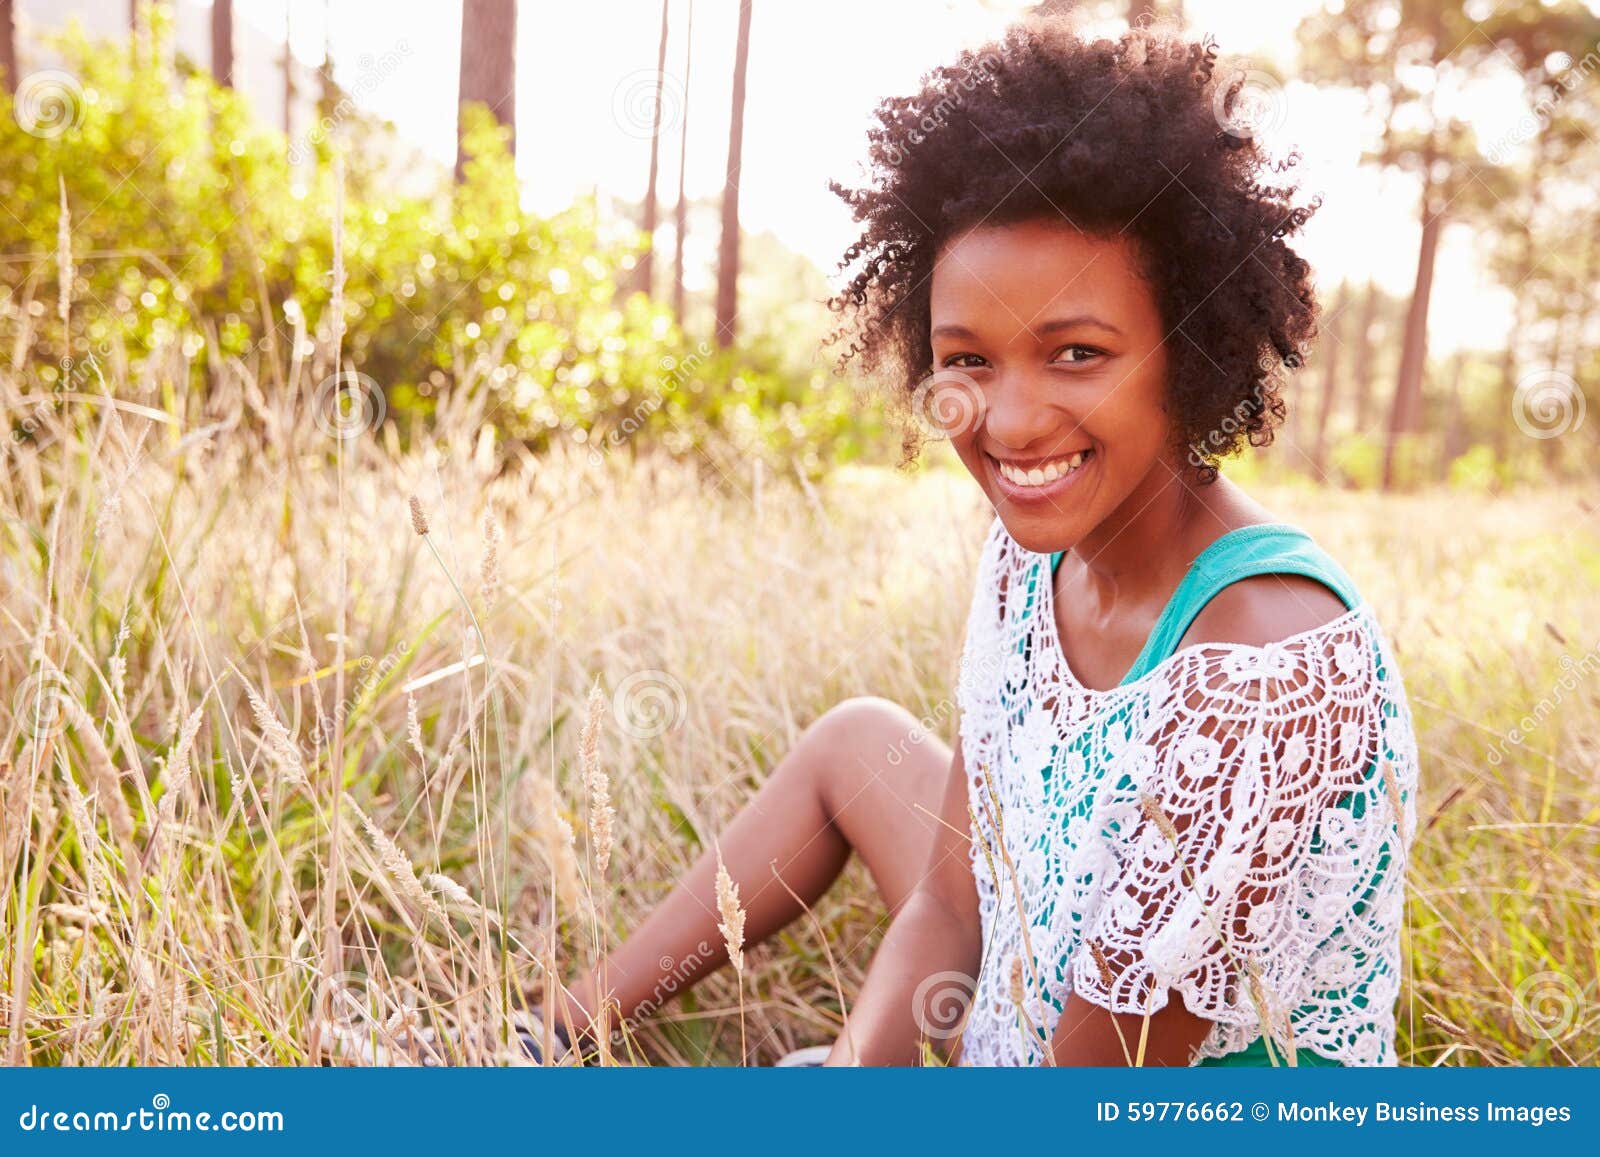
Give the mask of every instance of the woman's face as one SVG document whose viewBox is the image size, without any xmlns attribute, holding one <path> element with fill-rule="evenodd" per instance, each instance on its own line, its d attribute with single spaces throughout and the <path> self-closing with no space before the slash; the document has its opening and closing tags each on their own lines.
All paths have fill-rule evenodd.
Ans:
<svg viewBox="0 0 1600 1157">
<path fill-rule="evenodd" d="M 1040 220 L 970 229 L 947 242 L 936 260 L 930 291 L 933 376 L 920 387 L 917 408 L 947 431 L 959 456 L 987 494 L 1007 530 L 1022 547 L 1038 552 L 1071 549 L 1119 510 L 1132 514 L 1181 470 L 1165 408 L 1167 366 L 1160 315 L 1150 287 L 1138 271 L 1132 241 L 1087 236 L 1062 221 Z"/>
</svg>

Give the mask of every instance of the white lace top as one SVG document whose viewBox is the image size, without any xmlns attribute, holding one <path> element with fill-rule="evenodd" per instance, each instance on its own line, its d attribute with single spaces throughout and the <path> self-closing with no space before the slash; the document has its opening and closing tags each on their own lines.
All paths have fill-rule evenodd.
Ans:
<svg viewBox="0 0 1600 1157">
<path fill-rule="evenodd" d="M 1103 692 L 1081 686 L 1068 667 L 1056 636 L 1050 557 L 1021 549 L 996 520 L 984 549 L 969 620 L 958 695 L 974 833 L 972 852 L 984 939 L 983 963 L 963 1035 L 963 1064 L 1039 1065 L 1069 993 L 1120 1013 L 1155 1012 L 1176 992 L 1190 1011 L 1215 1023 L 1194 1060 L 1235 1053 L 1266 1035 L 1285 1057 L 1302 1048 L 1344 1064 L 1393 1064 L 1406 849 L 1414 832 L 1417 759 L 1409 712 L 1387 642 L 1364 602 L 1328 624 L 1264 647 L 1209 642 L 1178 651 L 1138 678 Z M 1022 960 L 1022 1005 L 1014 999 L 1013 959 Z"/>
</svg>

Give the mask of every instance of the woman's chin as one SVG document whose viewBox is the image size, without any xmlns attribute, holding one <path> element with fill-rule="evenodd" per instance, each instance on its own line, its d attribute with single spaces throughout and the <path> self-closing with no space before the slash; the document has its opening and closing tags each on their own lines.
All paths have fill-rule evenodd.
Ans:
<svg viewBox="0 0 1600 1157">
<path fill-rule="evenodd" d="M 1077 518 L 1063 518 L 1059 512 L 1051 512 L 1054 516 L 1008 509 L 1005 503 L 998 501 L 995 505 L 997 513 L 1011 538 L 1024 549 L 1034 553 L 1045 554 L 1071 550 L 1083 539 L 1089 528 L 1080 524 Z"/>
<path fill-rule="evenodd" d="M 1096 521 L 1082 504 L 1075 502 L 1070 505 L 1016 501 L 1002 487 L 989 492 L 991 504 L 1012 539 L 1025 549 L 1035 553 L 1049 553 L 1071 550 L 1092 531 Z"/>
</svg>

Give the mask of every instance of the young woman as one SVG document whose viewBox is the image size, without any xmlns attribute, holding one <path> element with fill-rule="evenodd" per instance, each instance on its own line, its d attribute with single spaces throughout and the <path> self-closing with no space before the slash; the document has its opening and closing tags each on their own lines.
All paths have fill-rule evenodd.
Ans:
<svg viewBox="0 0 1600 1157">
<path fill-rule="evenodd" d="M 844 262 L 852 276 L 837 304 L 864 368 L 897 379 L 921 420 L 947 436 L 995 510 L 972 602 L 959 688 L 961 748 L 952 754 L 897 705 L 865 698 L 841 704 L 813 724 L 719 841 L 747 904 L 747 940 L 761 940 L 794 919 L 860 853 L 893 919 L 828 1064 L 910 1064 L 930 1037 L 975 1064 L 1392 1064 L 1406 850 L 1413 828 L 1417 760 L 1399 674 L 1372 613 L 1332 558 L 1217 474 L 1219 457 L 1268 442 L 1284 414 L 1282 369 L 1298 367 L 1316 331 L 1312 273 L 1287 242 L 1311 214 L 1233 116 L 1241 82 L 1219 76 L 1212 46 L 1146 30 L 1091 42 L 1060 21 L 1031 23 L 927 76 L 922 92 L 880 105 L 867 185 L 841 190 L 864 230 Z M 614 1016 L 633 1017 L 722 962 L 712 860 L 705 857 L 605 964 Z M 591 972 L 550 1015 L 566 1039 L 581 1038 L 601 996 Z M 947 1030 L 949 985 L 972 992 L 957 1032 Z"/>
</svg>

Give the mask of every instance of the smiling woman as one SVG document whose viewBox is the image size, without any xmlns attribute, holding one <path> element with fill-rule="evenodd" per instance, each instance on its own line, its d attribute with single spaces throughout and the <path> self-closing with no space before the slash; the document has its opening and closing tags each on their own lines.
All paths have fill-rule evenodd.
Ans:
<svg viewBox="0 0 1600 1157">
<path fill-rule="evenodd" d="M 1414 819 L 1416 757 L 1404 695 L 1380 628 L 1343 571 L 1297 528 L 1282 524 L 1219 475 L 1218 460 L 1246 444 L 1265 445 L 1284 416 L 1283 372 L 1299 367 L 1316 330 L 1311 270 L 1286 241 L 1312 214 L 1232 116 L 1243 80 L 1219 81 L 1212 46 L 1141 28 L 1115 41 L 1083 39 L 1069 22 L 1023 23 L 998 43 L 929 74 L 921 93 L 879 106 L 870 184 L 841 193 L 864 228 L 845 260 L 855 273 L 835 302 L 851 357 L 890 377 L 923 425 L 948 438 L 996 511 L 972 606 L 960 693 L 963 735 L 942 814 L 949 832 L 971 823 L 971 840 L 940 839 L 919 894 L 942 920 L 910 906 L 889 933 L 836 1059 L 891 1060 L 904 1045 L 902 1004 L 917 1001 L 915 961 L 974 967 L 978 979 L 960 1054 L 969 1063 L 1392 1063 L 1402 858 Z M 960 86 L 961 111 L 929 130 L 923 110 L 947 106 Z M 942 854 L 971 864 L 961 877 L 937 868 Z"/>
<path fill-rule="evenodd" d="M 973 1064 L 1392 1064 L 1404 858 L 1415 819 L 1416 757 L 1403 690 L 1379 624 L 1337 563 L 1218 474 L 1220 455 L 1270 438 L 1283 413 L 1281 371 L 1298 365 L 1316 327 L 1309 269 L 1284 240 L 1310 213 L 1265 179 L 1270 163 L 1251 141 L 1225 131 L 1238 86 L 1217 84 L 1210 46 L 1139 29 L 1114 42 L 1081 40 L 1068 23 L 1021 24 L 1001 42 L 932 73 L 919 95 L 880 106 L 872 185 L 845 193 L 864 229 L 846 260 L 860 265 L 838 301 L 853 356 L 894 379 L 922 423 L 947 436 L 995 511 L 973 593 L 959 688 L 960 747 L 949 752 L 901 707 L 874 698 L 847 701 L 810 727 L 746 808 L 639 929 L 547 1015 L 584 1036 L 598 1004 L 635 1016 L 665 961 L 717 936 L 714 913 L 731 885 L 748 905 L 740 934 L 757 941 L 797 917 L 859 852 L 893 920 L 828 1064 L 912 1064 L 931 1043 Z M 726 956 L 705 956 L 691 981 Z"/>
</svg>

